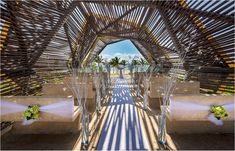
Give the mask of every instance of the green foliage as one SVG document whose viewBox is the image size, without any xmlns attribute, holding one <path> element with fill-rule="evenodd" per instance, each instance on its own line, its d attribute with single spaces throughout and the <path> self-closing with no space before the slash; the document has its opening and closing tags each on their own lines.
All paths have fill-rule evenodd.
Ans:
<svg viewBox="0 0 235 151">
<path fill-rule="evenodd" d="M 131 64 L 135 66 L 138 65 L 149 65 L 149 64 L 145 59 L 141 58 L 139 59 L 133 59 L 131 63 Z"/>
<path fill-rule="evenodd" d="M 94 63 L 93 62 L 91 66 L 92 70 L 93 71 L 97 71 L 98 68 L 97 65 Z"/>
<path fill-rule="evenodd" d="M 111 59 L 110 64 L 111 65 L 114 67 L 118 67 L 120 64 L 120 58 L 116 57 L 115 57 Z"/>
<path fill-rule="evenodd" d="M 144 59 L 142 57 L 139 61 L 139 64 L 142 65 L 148 65 L 148 62 Z"/>
<path fill-rule="evenodd" d="M 214 117 L 218 119 L 219 121 L 222 117 L 223 118 L 228 116 L 228 114 L 223 106 L 217 106 L 213 105 L 210 110 L 210 112 L 214 114 Z"/>
<path fill-rule="evenodd" d="M 132 61 L 132 65 L 137 66 L 135 65 L 140 65 L 140 64 L 139 60 L 133 59 Z"/>
<path fill-rule="evenodd" d="M 126 66 L 127 65 L 127 61 L 125 60 L 121 60 L 120 65 Z"/>
<path fill-rule="evenodd" d="M 98 64 L 103 63 L 104 60 L 103 60 L 102 56 L 98 56 L 95 58 L 95 62 Z"/>
<path fill-rule="evenodd" d="M 104 70 L 103 66 L 98 65 L 95 63 L 93 63 L 91 67 L 92 71 L 95 72 L 104 72 Z"/>
<path fill-rule="evenodd" d="M 98 67 L 99 71 L 100 72 L 104 72 L 104 70 L 102 66 L 100 66 Z"/>
<path fill-rule="evenodd" d="M 27 110 L 23 112 L 23 116 L 26 120 L 37 119 L 39 116 L 39 111 L 40 113 L 39 108 L 39 106 L 38 105 L 34 105 L 32 106 L 28 106 L 28 109 Z"/>
</svg>

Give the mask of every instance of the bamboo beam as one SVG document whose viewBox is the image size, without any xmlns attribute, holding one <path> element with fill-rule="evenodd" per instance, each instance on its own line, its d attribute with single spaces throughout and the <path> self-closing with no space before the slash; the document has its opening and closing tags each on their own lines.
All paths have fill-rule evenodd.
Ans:
<svg viewBox="0 0 235 151">
<path fill-rule="evenodd" d="M 209 33 L 208 32 L 204 25 L 203 24 L 200 20 L 201 19 L 193 18 L 196 16 L 193 14 L 189 14 L 191 13 L 187 14 L 187 16 L 190 22 L 195 26 L 197 30 L 204 38 L 204 39 L 208 40 L 206 41 L 210 43 L 209 44 L 215 51 L 218 46 L 219 48 L 220 46 L 214 37 Z M 219 58 L 222 58 L 223 62 L 224 65 L 228 67 L 227 63 L 226 62 L 223 57 L 223 56 L 220 55 L 220 53 L 216 52 L 217 55 L 221 57 Z M 184 0 L 183 0 L 177 4 L 181 5 L 183 7 L 187 8 L 187 6 Z M 217 47 L 216 47 L 211 43 L 215 43 L 215 44 Z M 208 33 L 208 35 L 207 35 L 204 33 Z M 184 3 L 185 5 L 182 4 Z"/>
<path fill-rule="evenodd" d="M 64 25 L 64 30 L 68 41 L 71 53 L 72 53 L 72 57 L 74 57 L 74 52 L 72 47 L 72 43 L 68 32 L 68 26 L 66 22 Z"/>
<path fill-rule="evenodd" d="M 82 64 L 86 65 L 86 62 L 85 64 L 83 63 L 85 59 L 86 61 L 86 57 L 87 58 L 90 51 L 89 50 L 93 47 L 95 46 L 97 39 L 97 34 L 95 38 L 94 37 L 92 42 L 86 50 L 85 49 L 83 56 L 82 54 L 81 62 Z"/>
<path fill-rule="evenodd" d="M 177 38 L 176 37 L 176 36 L 172 28 L 172 24 L 171 26 L 170 21 L 167 16 L 166 13 L 167 10 L 166 9 L 164 13 L 161 7 L 158 7 L 159 12 L 166 28 L 170 37 L 171 37 L 171 39 L 177 52 L 180 53 L 182 52 L 182 49 L 180 44 Z"/>
<path fill-rule="evenodd" d="M 98 29 L 97 31 L 95 24 L 94 26 L 94 17 L 91 15 L 87 14 L 80 2 L 76 1 L 78 2 L 76 4 L 81 12 L 85 17 L 89 24 L 89 26 L 91 26 L 93 30 L 97 33 L 98 33 Z"/>
<path fill-rule="evenodd" d="M 30 61 L 29 64 L 31 66 L 35 64 L 38 60 L 41 55 L 48 45 L 53 38 L 61 27 L 66 21 L 70 14 L 75 10 L 76 6 L 76 1 L 73 1 L 70 5 L 65 11 L 63 15 L 61 16 L 59 20 L 54 27 L 54 28 L 49 34 L 44 41 L 44 42 L 41 46 L 36 48 L 38 50 L 34 55 Z"/>
<path fill-rule="evenodd" d="M 173 4 L 177 1 L 171 1 L 169 4 L 170 5 L 171 5 L 170 9 L 173 10 L 178 10 L 183 11 L 187 13 L 189 13 L 200 16 L 207 17 L 211 19 L 213 19 L 227 23 L 233 25 L 234 23 L 234 17 L 233 15 L 227 16 L 229 15 L 218 14 L 220 13 L 209 12 L 198 10 L 193 9 L 189 8 L 181 7 Z M 143 3 L 142 1 L 129 1 L 125 3 L 131 5 L 136 5 L 136 4 L 140 6 L 147 7 L 154 9 L 155 9 L 159 6 L 159 2 L 154 4 L 151 1 Z M 163 9 L 168 9 L 169 7 L 168 4 L 161 7 L 165 8 Z M 117 3 L 117 5 L 121 6 L 125 5 L 122 3 Z M 99 1 L 95 1 L 92 3 L 102 3 Z M 114 3 L 119 1 L 112 1 Z M 233 4 L 232 0 L 231 2 L 231 6 Z M 107 3 L 107 5 L 111 5 L 109 4 Z"/>
<path fill-rule="evenodd" d="M 24 37 L 24 35 L 20 27 L 16 25 L 20 25 L 20 23 L 16 17 L 12 12 L 13 11 L 10 11 L 10 13 L 12 16 L 12 20 L 11 24 L 14 26 L 15 24 L 14 31 L 16 32 L 16 36 L 20 45 L 19 44 L 19 49 L 21 52 L 21 57 L 23 57 L 21 61 L 21 63 L 24 67 L 29 68 L 28 64 L 29 60 L 28 55 L 28 45 L 26 44 L 27 38 L 28 37 Z M 18 9 L 16 3 L 12 1 L 12 2 L 7 3 L 7 6 L 10 10 L 17 11 L 18 11 Z M 25 52 L 26 50 L 26 54 Z"/>
<path fill-rule="evenodd" d="M 131 40 L 131 41 L 133 44 L 138 50 L 141 54 L 143 57 L 144 55 L 144 58 L 151 64 L 152 64 L 157 61 L 155 60 L 156 58 L 152 56 L 152 54 L 147 51 L 148 52 L 143 51 L 138 45 L 135 41 Z M 143 44 L 142 46 L 144 47 Z"/>
<path fill-rule="evenodd" d="M 111 26 L 115 25 L 116 23 L 126 16 L 130 13 L 137 8 L 139 7 L 136 6 L 134 7 L 133 7 L 129 10 L 123 14 L 118 18 L 110 23 L 98 32 L 98 36 L 100 34 Z"/>
<path fill-rule="evenodd" d="M 178 5 L 174 5 L 172 8 L 173 10 L 177 10 L 187 12 L 185 13 L 197 15 L 202 17 L 206 17 L 212 19 L 213 19 L 227 23 L 233 25 L 234 23 L 234 18 L 231 14 L 231 16 L 224 15 L 217 13 L 204 11 L 198 10 L 193 9 L 184 7 L 179 7 Z M 231 4 L 232 6 L 232 1 Z"/>
</svg>

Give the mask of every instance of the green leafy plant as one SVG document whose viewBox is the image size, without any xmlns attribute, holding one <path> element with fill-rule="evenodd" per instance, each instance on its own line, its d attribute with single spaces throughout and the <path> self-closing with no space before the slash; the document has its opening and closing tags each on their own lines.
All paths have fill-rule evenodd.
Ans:
<svg viewBox="0 0 235 151">
<path fill-rule="evenodd" d="M 127 65 L 127 61 L 125 60 L 121 60 L 120 65 L 126 66 Z"/>
<path fill-rule="evenodd" d="M 120 75 L 121 78 L 122 76 L 122 71 L 123 67 L 120 67 L 123 65 L 124 67 L 123 63 L 126 64 L 126 61 L 121 62 L 123 61 L 118 57 L 115 57 L 111 59 L 110 64 L 112 66 L 118 69 L 119 69 Z"/>
<path fill-rule="evenodd" d="M 134 67 L 135 66 L 140 65 L 140 61 L 136 59 L 133 59 L 131 63 Z"/>
<path fill-rule="evenodd" d="M 103 60 L 102 56 L 97 56 L 94 61 L 98 66 L 99 67 L 95 69 L 99 71 L 99 72 L 103 72 L 104 71 L 102 65 L 103 63 L 104 65 L 104 58 Z"/>
<path fill-rule="evenodd" d="M 27 110 L 23 112 L 23 116 L 26 120 L 37 119 L 39 117 L 40 109 L 39 111 L 39 106 L 37 105 L 31 105 L 33 106 L 28 106 L 28 109 Z"/>
<path fill-rule="evenodd" d="M 118 67 L 120 65 L 121 59 L 117 57 L 115 57 L 111 59 L 110 64 L 114 67 Z"/>
<path fill-rule="evenodd" d="M 148 65 L 148 63 L 145 59 L 141 58 L 140 57 L 139 64 L 142 65 Z"/>
<path fill-rule="evenodd" d="M 214 117 L 218 119 L 219 121 L 222 117 L 223 118 L 228 116 L 228 114 L 224 107 L 223 106 L 219 106 L 213 105 L 210 110 L 210 112 L 214 114 Z"/>
<path fill-rule="evenodd" d="M 94 61 L 98 64 L 100 64 L 104 62 L 104 58 L 103 60 L 102 56 L 97 56 Z"/>
</svg>

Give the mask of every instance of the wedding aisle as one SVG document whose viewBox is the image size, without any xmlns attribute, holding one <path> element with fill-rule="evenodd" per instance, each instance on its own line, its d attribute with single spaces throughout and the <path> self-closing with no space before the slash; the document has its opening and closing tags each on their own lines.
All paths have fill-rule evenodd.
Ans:
<svg viewBox="0 0 235 151">
<path fill-rule="evenodd" d="M 130 92 L 127 81 L 124 79 L 117 79 L 116 82 L 115 87 L 113 91 L 112 99 L 109 105 L 108 114 L 104 126 L 103 126 L 101 134 L 97 148 L 97 150 L 143 150 L 150 149 L 146 135 L 142 127 L 141 126 L 136 107 L 134 104 L 133 99 Z"/>
</svg>

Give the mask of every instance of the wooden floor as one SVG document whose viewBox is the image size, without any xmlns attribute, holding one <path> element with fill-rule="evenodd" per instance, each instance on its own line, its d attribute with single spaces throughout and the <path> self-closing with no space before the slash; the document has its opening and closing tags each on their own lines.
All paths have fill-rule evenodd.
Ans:
<svg viewBox="0 0 235 151">
<path fill-rule="evenodd" d="M 172 141 L 174 144 L 176 149 L 181 150 L 234 150 L 234 134 L 171 134 L 170 136 Z"/>
<path fill-rule="evenodd" d="M 146 138 L 146 133 L 141 122 L 141 118 L 138 114 L 138 108 L 135 104 L 126 79 L 120 78 L 116 82 L 115 87 L 113 91 L 112 98 L 108 107 L 108 116 L 105 121 L 105 124 L 103 125 L 101 134 L 99 140 L 99 142 L 96 149 L 99 150 L 150 150 L 149 141 L 147 136 Z"/>
</svg>

